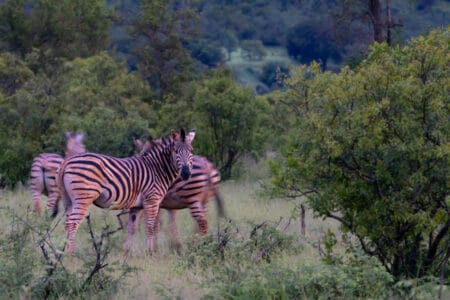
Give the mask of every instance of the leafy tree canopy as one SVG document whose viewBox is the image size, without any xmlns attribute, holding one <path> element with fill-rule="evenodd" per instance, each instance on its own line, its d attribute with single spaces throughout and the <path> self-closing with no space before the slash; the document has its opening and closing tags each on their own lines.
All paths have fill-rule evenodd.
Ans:
<svg viewBox="0 0 450 300">
<path fill-rule="evenodd" d="M 3 146 L 0 151 L 0 176 L 4 183 L 13 184 L 19 181 L 25 181 L 28 176 L 32 158 L 41 152 L 54 152 L 63 154 L 64 131 L 83 131 L 87 133 L 86 142 L 87 150 L 118 156 L 128 156 L 134 152 L 132 138 L 141 136 L 147 132 L 150 124 L 154 125 L 155 119 L 149 105 L 141 99 L 148 99 L 150 92 L 146 84 L 134 74 L 128 72 L 124 64 L 116 63 L 114 59 L 105 53 L 87 58 L 79 58 L 65 63 L 51 78 L 42 74 L 31 76 L 13 95 L 0 97 L 0 118 L 3 122 L 0 142 Z M 26 64 L 16 57 L 22 66 Z"/>
<path fill-rule="evenodd" d="M 185 84 L 195 76 L 193 60 L 189 52 L 185 46 L 185 42 L 197 34 L 196 27 L 196 23 L 197 17 L 194 10 L 188 5 L 181 4 L 176 1 L 150 0 L 141 1 L 141 8 L 139 16 L 133 23 L 131 27 L 132 35 L 142 43 L 134 50 L 139 61 L 137 66 L 141 74 L 148 82 L 158 98 L 163 99 L 166 95 L 171 94 L 177 96 L 181 95 Z"/>
<path fill-rule="evenodd" d="M 81 0 L 70 1 L 66 0 L 8 0 L 0 6 L 0 45 L 3 49 L 24 55 L 30 53 L 33 49 L 38 49 L 40 54 L 50 60 L 56 57 L 61 57 L 72 59 L 78 56 L 86 56 L 94 54 L 107 48 L 109 44 L 108 40 L 109 30 L 111 23 L 111 15 L 106 6 L 106 0 L 85 1 Z"/>
<path fill-rule="evenodd" d="M 291 134 L 290 144 L 284 149 L 282 163 L 274 166 L 274 182 L 277 187 L 292 196 L 307 196 L 308 202 L 317 215 L 337 219 L 343 227 L 357 237 L 363 250 L 379 259 L 391 274 L 397 277 L 412 277 L 439 273 L 442 264 L 448 263 L 448 252 L 450 225 L 449 179 L 450 169 L 450 151 L 448 138 L 450 131 L 449 73 L 450 27 L 413 39 L 408 46 L 391 48 L 384 44 L 374 44 L 368 57 L 355 71 L 345 67 L 340 74 L 322 73 L 316 64 L 296 69 L 288 83 L 289 89 L 281 99 L 292 108 L 297 119 L 297 123 Z"/>
<path fill-rule="evenodd" d="M 218 71 L 213 72 L 211 76 L 200 83 L 195 92 L 193 105 L 194 117 L 193 122 L 202 134 L 198 136 L 198 151 L 211 159 L 221 169 L 223 177 L 227 178 L 231 176 L 232 168 L 243 154 L 260 154 L 265 148 L 265 137 L 267 133 L 263 127 L 269 108 L 267 101 L 263 98 L 256 97 L 251 89 L 236 86 L 229 72 Z"/>
</svg>

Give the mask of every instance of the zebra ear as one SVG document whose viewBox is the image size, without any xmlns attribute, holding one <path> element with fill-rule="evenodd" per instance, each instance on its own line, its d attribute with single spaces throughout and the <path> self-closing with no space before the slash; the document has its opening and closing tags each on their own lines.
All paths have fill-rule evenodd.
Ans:
<svg viewBox="0 0 450 300">
<path fill-rule="evenodd" d="M 180 128 L 181 139 L 181 143 L 182 142 L 184 143 L 186 138 L 186 134 L 184 130 L 185 129 Z"/>
<path fill-rule="evenodd" d="M 83 141 L 84 137 L 84 133 L 81 133 L 77 134 L 75 138 L 78 143 L 81 143 Z"/>
<path fill-rule="evenodd" d="M 191 143 L 192 143 L 192 142 L 194 138 L 196 133 L 195 129 L 192 129 L 188 134 L 186 137 L 186 142 Z"/>
<path fill-rule="evenodd" d="M 147 144 L 148 146 L 152 146 L 156 143 L 155 142 L 151 136 L 149 136 L 148 135 L 147 140 L 145 144 Z"/>
<path fill-rule="evenodd" d="M 136 148 L 140 151 L 141 151 L 143 147 L 143 143 L 142 142 L 140 139 L 137 139 L 133 138 L 133 141 Z"/>
<path fill-rule="evenodd" d="M 176 131 L 172 129 L 171 132 L 171 137 L 174 141 L 178 141 L 179 137 L 179 133 Z"/>
</svg>

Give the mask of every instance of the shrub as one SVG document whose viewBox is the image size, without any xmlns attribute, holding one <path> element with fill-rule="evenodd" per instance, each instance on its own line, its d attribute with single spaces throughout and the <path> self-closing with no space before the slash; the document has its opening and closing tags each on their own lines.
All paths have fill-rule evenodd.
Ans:
<svg viewBox="0 0 450 300">
<path fill-rule="evenodd" d="M 263 261 L 270 262 L 273 257 L 276 256 L 286 249 L 291 249 L 294 253 L 298 250 L 294 246 L 294 238 L 282 232 L 276 225 L 265 222 L 260 224 L 250 224 L 251 229 L 247 236 L 242 233 L 242 228 L 240 228 L 233 222 L 229 220 L 219 231 L 217 236 L 209 235 L 201 240 L 193 241 L 188 246 L 188 250 L 183 259 L 187 267 L 197 265 L 203 268 L 216 266 L 233 262 L 240 262 L 253 264 Z"/>
<path fill-rule="evenodd" d="M 317 64 L 299 67 L 288 81 L 289 90 L 284 96 L 284 103 L 289 103 L 296 117 L 296 125 L 292 126 L 289 146 L 282 148 L 282 162 L 273 165 L 275 185 L 283 189 L 291 196 L 306 196 L 310 206 L 318 215 L 335 219 L 358 239 L 362 248 L 367 254 L 376 256 L 389 272 L 398 279 L 419 277 L 427 275 L 437 276 L 448 261 L 448 252 L 450 225 L 449 202 L 450 150 L 448 140 L 450 130 L 448 97 L 449 49 L 450 32 L 449 28 L 432 31 L 429 35 L 415 38 L 408 47 L 391 48 L 384 44 L 374 44 L 368 58 L 355 71 L 345 67 L 339 74 L 321 71 Z"/>
<path fill-rule="evenodd" d="M 83 262 L 80 267 L 75 270 L 68 270 L 62 262 L 63 252 L 58 249 L 51 240 L 51 234 L 55 227 L 51 228 L 51 224 L 27 212 L 23 217 L 11 210 L 3 209 L 2 211 L 11 218 L 10 229 L 0 236 L 0 253 L 0 294 L 9 298 L 57 298 L 72 298 L 111 297 L 122 285 L 123 279 L 133 270 L 129 267 L 119 266 L 117 262 L 108 262 L 108 255 L 111 249 L 108 241 L 112 232 L 107 227 L 103 229 L 101 236 L 95 236 L 88 221 L 92 241 L 93 251 L 89 248 L 87 253 L 83 253 L 80 257 Z"/>
<path fill-rule="evenodd" d="M 359 257 L 349 262 L 340 264 L 327 264 L 323 263 L 311 264 L 303 264 L 295 266 L 287 266 L 275 263 L 265 263 L 257 267 L 251 264 L 236 262 L 224 265 L 222 269 L 215 271 L 215 276 L 209 283 L 214 289 L 206 298 L 214 299 L 218 297 L 226 299 L 359 299 L 363 298 L 380 299 L 385 299 L 393 294 L 393 279 L 376 260 L 366 257 Z"/>
</svg>

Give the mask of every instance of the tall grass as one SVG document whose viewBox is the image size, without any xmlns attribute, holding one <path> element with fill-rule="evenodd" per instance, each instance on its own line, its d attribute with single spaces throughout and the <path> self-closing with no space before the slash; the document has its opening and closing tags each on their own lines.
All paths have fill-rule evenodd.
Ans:
<svg viewBox="0 0 450 300">
<path fill-rule="evenodd" d="M 126 231 L 119 231 L 106 241 L 108 251 L 107 264 L 95 278 L 95 285 L 89 288 L 80 288 L 87 272 L 92 269 L 96 256 L 86 220 L 81 225 L 76 241 L 78 246 L 75 257 L 63 256 L 62 263 L 66 270 L 53 279 L 57 282 L 50 288 L 60 288 L 56 294 L 49 294 L 51 298 L 65 298 L 158 299 L 258 299 L 363 298 L 371 292 L 373 298 L 384 298 L 395 289 L 391 277 L 374 261 L 365 257 L 354 256 L 350 259 L 345 259 L 324 263 L 325 236 L 337 236 L 338 250 L 340 233 L 337 223 L 313 218 L 311 213 L 307 212 L 307 234 L 303 237 L 300 233 L 300 221 L 293 213 L 296 202 L 283 199 L 271 199 L 262 196 L 258 181 L 260 174 L 221 184 L 220 190 L 224 200 L 227 218 L 218 220 L 214 203 L 209 203 L 208 217 L 209 223 L 209 234 L 205 238 L 196 234 L 196 226 L 188 210 L 179 211 L 177 220 L 180 237 L 183 246 L 179 254 L 170 247 L 170 239 L 167 234 L 167 217 L 164 211 L 162 217 L 162 231 L 159 235 L 157 253 L 152 256 L 146 255 L 143 223 L 134 238 L 131 257 L 124 262 L 122 246 Z M 60 214 L 57 219 L 49 222 L 45 216 L 36 216 L 32 211 L 31 195 L 27 188 L 19 187 L 15 191 L 0 191 L 0 224 L 1 228 L 0 277 L 0 298 L 23 298 L 36 297 L 34 290 L 45 283 L 40 279 L 45 278 L 46 268 L 39 242 L 50 227 L 55 228 L 51 233 L 51 242 L 59 249 L 63 249 L 65 240 L 64 226 Z M 105 225 L 112 229 L 118 227 L 116 212 L 100 209 L 94 206 L 90 210 L 92 229 L 98 238 Z M 437 295 L 434 286 L 421 294 L 414 290 L 417 295 Z M 17 226 L 19 218 L 27 224 L 34 224 L 35 228 Z M 17 245 L 11 242 L 13 234 L 18 239 Z M 406 289 L 405 295 L 409 297 L 411 289 Z M 77 293 L 71 294 L 70 288 Z"/>
</svg>

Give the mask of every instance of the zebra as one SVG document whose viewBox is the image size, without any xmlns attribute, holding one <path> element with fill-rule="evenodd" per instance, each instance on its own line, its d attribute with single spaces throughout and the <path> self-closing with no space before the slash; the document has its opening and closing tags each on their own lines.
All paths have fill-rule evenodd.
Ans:
<svg viewBox="0 0 450 300">
<path fill-rule="evenodd" d="M 169 216 L 169 231 L 176 249 L 179 250 L 180 246 L 176 222 L 176 216 L 177 210 L 182 209 L 189 208 L 192 216 L 197 222 L 200 235 L 206 235 L 208 230 L 208 224 L 206 216 L 206 206 L 209 200 L 214 196 L 216 203 L 219 217 L 224 217 L 223 201 L 218 189 L 218 184 L 221 179 L 218 172 L 211 163 L 203 156 L 193 155 L 193 165 L 191 177 L 188 181 L 184 181 L 179 178 L 172 184 L 160 205 L 160 208 L 167 209 Z M 142 208 L 137 207 L 130 210 L 127 228 L 126 244 L 125 249 L 129 249 L 131 245 L 131 240 L 136 230 L 136 227 L 142 213 Z M 134 141 L 137 149 L 142 153 L 150 150 L 152 143 L 148 142 L 143 143 L 138 139 Z M 159 232 L 159 221 L 155 222 L 155 233 Z"/>
<path fill-rule="evenodd" d="M 92 203 L 101 208 L 106 208 L 117 210 L 130 209 L 136 207 L 143 207 L 146 227 L 147 247 L 149 253 L 153 253 L 153 240 L 155 220 L 159 210 L 159 206 L 170 185 L 180 175 L 183 180 L 189 179 L 192 168 L 192 142 L 195 136 L 195 131 L 191 131 L 186 135 L 182 128 L 179 133 L 172 130 L 169 138 L 163 138 L 160 143 L 155 143 L 148 152 L 125 158 L 117 158 L 105 155 L 93 153 L 88 153 L 76 155 L 64 161 L 58 174 L 58 180 L 66 213 L 65 228 L 67 235 L 66 251 L 71 255 L 75 248 L 75 237 L 79 226 L 87 212 Z"/>
<path fill-rule="evenodd" d="M 46 208 L 50 212 L 53 219 L 57 214 L 58 210 L 58 202 L 60 195 L 56 180 L 57 171 L 64 159 L 61 155 L 53 153 L 42 153 L 34 158 L 31 166 L 29 186 L 32 193 L 32 197 L 34 205 L 34 209 L 39 215 L 41 211 L 41 199 L 42 193 L 48 197 Z M 65 132 L 66 141 L 65 158 L 69 157 L 75 154 L 86 152 L 85 146 L 83 143 L 84 133 L 75 134 L 70 132 Z"/>
</svg>

